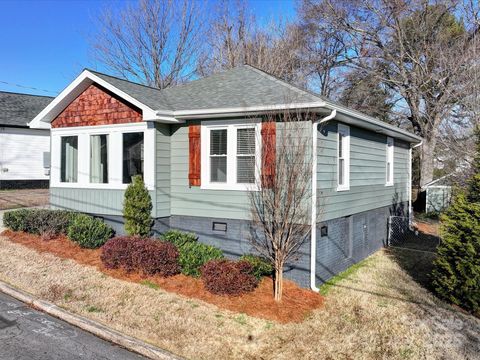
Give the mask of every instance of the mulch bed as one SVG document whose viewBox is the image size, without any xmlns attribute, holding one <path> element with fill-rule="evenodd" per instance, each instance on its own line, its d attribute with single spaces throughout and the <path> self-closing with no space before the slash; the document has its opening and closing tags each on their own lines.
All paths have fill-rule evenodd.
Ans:
<svg viewBox="0 0 480 360">
<path fill-rule="evenodd" d="M 39 252 L 47 252 L 65 259 L 73 259 L 79 263 L 95 267 L 104 273 L 115 278 L 138 283 L 146 280 L 157 285 L 167 291 L 202 300 L 222 308 L 260 318 L 276 321 L 281 323 L 300 322 L 304 320 L 312 310 L 322 307 L 324 300 L 322 296 L 309 290 L 298 287 L 293 281 L 284 280 L 283 298 L 280 304 L 273 300 L 273 282 L 271 278 L 264 278 L 257 288 L 253 292 L 238 296 L 220 296 L 212 294 L 205 289 L 201 280 L 180 274 L 172 277 L 164 278 L 157 276 L 143 276 L 137 273 L 128 273 L 121 269 L 111 270 L 104 267 L 100 259 L 101 249 L 92 250 L 81 248 L 63 236 L 47 241 L 42 239 L 38 236 L 21 232 L 6 230 L 1 234 L 14 242 L 34 249 Z"/>
</svg>

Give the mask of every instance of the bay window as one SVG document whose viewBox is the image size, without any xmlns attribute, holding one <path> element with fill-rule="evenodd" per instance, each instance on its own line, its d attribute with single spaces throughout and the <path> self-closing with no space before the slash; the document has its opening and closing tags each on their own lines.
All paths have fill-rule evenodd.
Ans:
<svg viewBox="0 0 480 360">
<path fill-rule="evenodd" d="M 220 122 L 216 121 L 210 122 L 207 121 L 202 123 L 201 131 L 202 145 L 201 187 L 207 189 L 232 190 L 254 190 L 258 189 L 260 152 L 260 123 L 252 123 L 248 124 L 231 121 Z"/>
</svg>

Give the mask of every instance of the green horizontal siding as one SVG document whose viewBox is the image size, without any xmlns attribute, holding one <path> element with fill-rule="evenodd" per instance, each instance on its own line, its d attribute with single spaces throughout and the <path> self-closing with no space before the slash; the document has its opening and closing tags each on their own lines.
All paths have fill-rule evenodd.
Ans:
<svg viewBox="0 0 480 360">
<path fill-rule="evenodd" d="M 156 186 L 155 191 L 156 217 L 165 217 L 170 216 L 170 182 L 171 176 L 170 157 L 170 126 L 166 124 L 156 124 L 156 163 L 155 180 Z"/>
<path fill-rule="evenodd" d="M 63 188 L 50 188 L 50 202 L 53 207 L 58 208 L 82 212 L 106 215 L 122 215 L 124 194 L 124 190 L 100 189 Z M 155 216 L 156 210 L 156 205 L 154 202 L 153 205 L 152 216 Z M 153 200 L 155 196 L 155 191 L 148 191 Z"/>
<path fill-rule="evenodd" d="M 332 122 L 318 130 L 317 189 L 320 220 L 328 220 L 382 207 L 387 206 L 394 208 L 396 204 L 408 200 L 408 155 L 409 147 L 407 143 L 395 139 L 394 154 L 394 186 L 385 186 L 386 158 L 386 136 L 354 127 L 350 127 L 350 190 L 337 192 L 337 123 Z"/>
</svg>

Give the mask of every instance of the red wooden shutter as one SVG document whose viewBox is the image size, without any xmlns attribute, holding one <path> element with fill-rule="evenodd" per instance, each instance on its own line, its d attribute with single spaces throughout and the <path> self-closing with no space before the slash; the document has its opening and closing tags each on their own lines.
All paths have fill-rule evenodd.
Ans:
<svg viewBox="0 0 480 360">
<path fill-rule="evenodd" d="M 262 138 L 262 172 L 261 176 L 262 180 L 262 187 L 266 188 L 270 188 L 274 185 L 276 162 L 276 124 L 274 121 L 262 122 L 262 128 L 261 132 Z"/>
<path fill-rule="evenodd" d="M 200 129 L 200 125 L 189 125 L 189 186 L 200 186 L 201 184 L 200 171 L 201 173 L 201 164 Z"/>
</svg>

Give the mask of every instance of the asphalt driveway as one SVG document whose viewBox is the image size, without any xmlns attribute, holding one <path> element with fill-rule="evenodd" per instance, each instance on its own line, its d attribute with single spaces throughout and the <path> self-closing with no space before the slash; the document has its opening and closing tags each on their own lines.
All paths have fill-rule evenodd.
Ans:
<svg viewBox="0 0 480 360">
<path fill-rule="evenodd" d="M 15 299 L 0 292 L 0 359 L 32 360 L 69 359 L 89 359 L 93 360 L 112 359 L 145 359 L 140 356 L 96 337 L 91 334 L 62 321 L 38 311 L 32 309 Z"/>
</svg>

